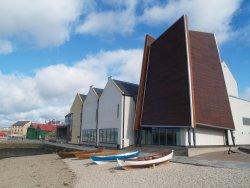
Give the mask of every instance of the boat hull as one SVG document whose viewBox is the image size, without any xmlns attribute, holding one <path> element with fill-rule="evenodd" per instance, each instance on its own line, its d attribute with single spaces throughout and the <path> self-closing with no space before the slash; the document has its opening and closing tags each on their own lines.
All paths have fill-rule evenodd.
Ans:
<svg viewBox="0 0 250 188">
<path fill-rule="evenodd" d="M 173 151 L 167 155 L 154 159 L 146 160 L 129 160 L 123 161 L 125 160 L 119 160 L 119 159 L 117 160 L 118 166 L 124 169 L 133 168 L 140 168 L 153 166 L 158 165 L 162 163 L 168 162 L 168 161 L 172 159 L 173 155 Z"/>
<path fill-rule="evenodd" d="M 88 154 L 92 153 L 101 152 L 103 151 L 103 148 L 99 148 L 94 150 L 78 151 L 70 151 L 72 152 L 61 151 L 57 152 L 58 156 L 60 156 L 62 158 L 74 158 L 76 154 Z"/>
<path fill-rule="evenodd" d="M 75 157 L 79 159 L 87 159 L 93 156 L 99 156 L 108 155 L 117 154 L 118 151 L 116 150 L 112 150 L 110 151 L 104 151 L 93 153 L 83 154 L 79 153 L 75 153 Z"/>
<path fill-rule="evenodd" d="M 103 164 L 105 162 L 112 161 L 116 161 L 117 159 L 122 160 L 124 160 L 138 157 L 138 156 L 140 152 L 138 151 L 133 151 L 135 152 L 131 152 L 122 154 L 113 155 L 105 156 L 93 156 L 92 155 L 91 160 L 97 164 Z"/>
</svg>

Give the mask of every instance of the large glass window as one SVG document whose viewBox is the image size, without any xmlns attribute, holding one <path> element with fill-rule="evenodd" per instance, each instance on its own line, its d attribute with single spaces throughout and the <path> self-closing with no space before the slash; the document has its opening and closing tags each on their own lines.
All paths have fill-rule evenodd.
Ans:
<svg viewBox="0 0 250 188">
<path fill-rule="evenodd" d="M 180 129 L 178 128 L 144 128 L 144 130 L 142 130 L 142 142 L 140 143 L 144 144 L 163 145 L 169 145 L 171 146 L 180 145 Z"/>
<path fill-rule="evenodd" d="M 118 142 L 118 129 L 114 128 L 110 129 L 100 129 L 99 132 L 99 141 L 100 143 L 104 143 L 117 144 Z"/>
<path fill-rule="evenodd" d="M 94 129 L 85 129 L 87 130 L 83 130 L 82 133 L 82 141 L 85 142 L 96 142 L 96 130 Z"/>
</svg>

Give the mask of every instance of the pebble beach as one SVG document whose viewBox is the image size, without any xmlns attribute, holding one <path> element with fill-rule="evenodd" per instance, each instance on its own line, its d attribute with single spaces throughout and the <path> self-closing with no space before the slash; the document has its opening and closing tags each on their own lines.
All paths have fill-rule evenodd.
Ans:
<svg viewBox="0 0 250 188">
<path fill-rule="evenodd" d="M 121 170 L 116 168 L 116 162 L 109 163 L 102 165 L 95 165 L 89 160 L 63 159 L 68 166 L 71 170 L 75 172 L 76 176 L 75 187 L 79 188 L 84 187 L 140 187 L 142 188 L 149 187 L 198 187 L 250 187 L 250 170 L 218 168 L 191 165 L 175 163 L 167 163 L 157 166 L 154 168 L 137 169 L 127 170 Z"/>
<path fill-rule="evenodd" d="M 152 168 L 125 170 L 118 169 L 115 162 L 108 163 L 103 165 L 94 165 L 89 159 L 85 160 L 69 159 L 61 159 L 55 154 L 46 154 L 42 155 L 16 157 L 1 159 L 0 164 L 1 173 L 0 180 L 0 187 L 16 188 L 49 187 L 53 188 L 66 187 L 86 188 L 87 187 L 249 187 L 250 183 L 250 169 L 236 169 L 218 168 L 190 165 L 170 162 Z"/>
<path fill-rule="evenodd" d="M 17 157 L 6 158 L 0 160 L 0 167 L 1 171 L 0 176 L 0 188 L 32 188 L 37 187 L 50 188 L 73 187 L 74 185 L 73 180 L 75 179 L 74 174 L 62 160 L 55 154 L 43 154 L 45 155 L 40 155 Z"/>
</svg>

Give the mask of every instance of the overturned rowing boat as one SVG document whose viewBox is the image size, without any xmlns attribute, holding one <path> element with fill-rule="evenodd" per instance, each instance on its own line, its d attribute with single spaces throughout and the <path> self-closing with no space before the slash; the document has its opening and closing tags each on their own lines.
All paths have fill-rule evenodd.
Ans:
<svg viewBox="0 0 250 188">
<path fill-rule="evenodd" d="M 117 159 L 118 166 L 124 168 L 122 169 L 134 168 L 147 167 L 161 164 L 162 163 L 169 161 L 173 156 L 173 150 L 171 151 L 167 151 L 159 153 L 150 156 L 140 157 L 136 158 L 138 159 L 122 160 Z"/>
<path fill-rule="evenodd" d="M 103 148 L 97 148 L 99 149 L 92 150 L 78 151 L 80 150 L 76 151 L 61 151 L 57 152 L 58 156 L 59 156 L 64 159 L 65 158 L 74 158 L 75 156 L 75 154 L 87 154 L 101 152 L 103 151 Z"/>
<path fill-rule="evenodd" d="M 97 152 L 91 153 L 75 153 L 75 157 L 79 159 L 87 159 L 93 156 L 97 156 L 110 155 L 116 154 L 119 152 L 116 150 L 106 150 L 104 151 Z"/>
<path fill-rule="evenodd" d="M 125 153 L 113 155 L 99 156 L 92 156 L 91 159 L 94 163 L 98 164 L 102 164 L 109 161 L 116 161 L 117 159 L 122 160 L 129 159 L 133 158 L 138 157 L 138 156 L 140 152 L 138 151 L 135 151 L 131 152 Z"/>
</svg>

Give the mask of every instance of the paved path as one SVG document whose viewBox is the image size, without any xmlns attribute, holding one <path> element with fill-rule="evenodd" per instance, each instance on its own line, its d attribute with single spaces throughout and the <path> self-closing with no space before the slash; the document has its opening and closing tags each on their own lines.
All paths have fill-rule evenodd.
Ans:
<svg viewBox="0 0 250 188">
<path fill-rule="evenodd" d="M 191 158 L 182 156 L 175 156 L 172 160 L 172 162 L 177 163 L 187 164 L 199 166 L 207 166 L 221 168 L 241 169 L 249 169 L 250 171 L 250 163 L 244 162 L 228 161 L 214 160 L 196 159 Z"/>
<path fill-rule="evenodd" d="M 41 141 L 42 145 L 43 144 L 54 146 L 65 148 L 69 149 L 84 150 L 94 149 L 94 146 L 92 147 L 78 145 L 63 143 L 56 143 L 44 141 Z"/>
</svg>

